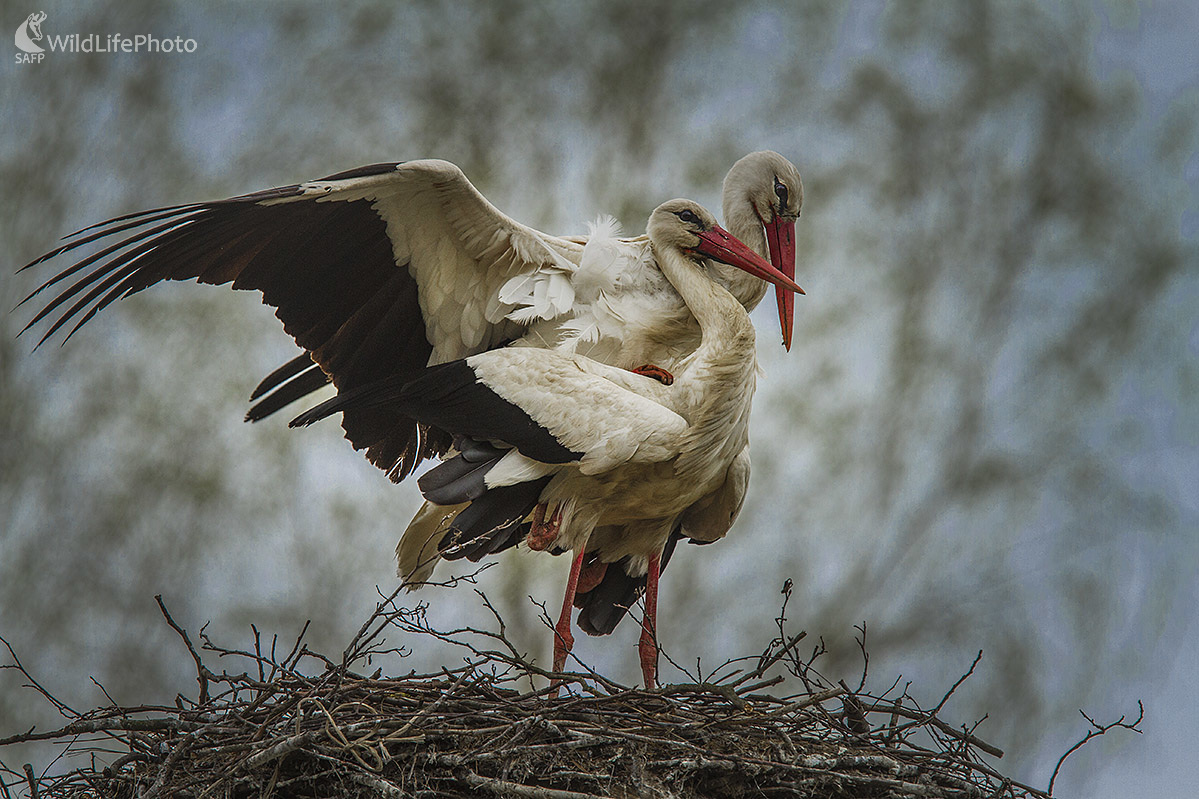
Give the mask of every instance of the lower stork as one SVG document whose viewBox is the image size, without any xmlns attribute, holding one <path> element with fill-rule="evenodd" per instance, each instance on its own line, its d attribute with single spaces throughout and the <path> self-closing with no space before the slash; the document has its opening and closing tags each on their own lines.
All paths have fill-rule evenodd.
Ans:
<svg viewBox="0 0 1199 799">
<path fill-rule="evenodd" d="M 572 646 L 571 611 L 579 586 L 602 574 L 602 564 L 626 559 L 647 575 L 646 604 L 639 650 L 645 684 L 654 687 L 657 673 L 656 598 L 661 555 L 680 515 L 719 488 L 740 452 L 756 381 L 755 330 L 742 304 L 713 278 L 705 257 L 735 266 L 792 292 L 803 292 L 794 282 L 717 225 L 707 210 L 689 200 L 673 200 L 658 207 L 649 218 L 648 239 L 660 270 L 687 305 L 702 330 L 699 346 L 677 366 L 671 384 L 559 350 L 511 347 L 432 367 L 413 381 L 388 380 L 343 393 L 294 419 L 292 425 L 307 425 L 342 410 L 387 407 L 454 435 L 460 453 L 431 470 L 419 480 L 423 492 L 440 502 L 486 506 L 478 527 L 459 526 L 448 545 L 460 548 L 504 548 L 531 511 L 534 517 L 527 535 L 531 546 L 575 553 L 556 630 L 553 669 L 561 672 Z M 508 509 L 506 525 L 496 523 L 500 507 Z"/>
</svg>

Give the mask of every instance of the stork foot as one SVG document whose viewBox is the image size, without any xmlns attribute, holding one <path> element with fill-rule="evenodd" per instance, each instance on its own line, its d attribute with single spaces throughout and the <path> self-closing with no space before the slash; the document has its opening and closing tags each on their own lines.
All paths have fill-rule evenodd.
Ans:
<svg viewBox="0 0 1199 799">
<path fill-rule="evenodd" d="M 655 379 L 667 386 L 673 385 L 674 380 L 674 376 L 666 370 L 653 364 L 646 364 L 631 370 L 632 372 Z"/>
<path fill-rule="evenodd" d="M 547 521 L 546 517 L 547 503 L 543 502 L 537 505 L 534 512 L 530 530 L 526 537 L 526 542 L 531 550 L 538 551 L 543 551 L 547 549 L 554 543 L 558 536 L 561 524 L 563 505 L 559 504 Z"/>
<path fill-rule="evenodd" d="M 600 561 L 597 553 L 591 553 L 590 557 L 585 560 L 581 569 L 577 587 L 577 594 L 584 594 L 589 592 L 601 583 L 606 573 L 608 563 Z"/>
</svg>

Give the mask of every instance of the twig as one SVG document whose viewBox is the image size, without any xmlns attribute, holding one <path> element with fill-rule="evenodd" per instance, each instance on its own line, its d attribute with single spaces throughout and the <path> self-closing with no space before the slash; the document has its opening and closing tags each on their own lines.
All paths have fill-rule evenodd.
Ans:
<svg viewBox="0 0 1199 799">
<path fill-rule="evenodd" d="M 463 769 L 460 778 L 472 787 L 483 788 L 502 795 L 521 797 L 528 799 L 608 799 L 595 794 L 533 786 L 484 777 Z"/>
<path fill-rule="evenodd" d="M 931 716 L 923 711 L 908 709 L 897 705 L 885 709 L 896 715 L 916 721 L 916 726 L 931 725 L 941 732 L 968 743 L 972 746 L 996 758 L 1004 758 L 1003 750 L 982 740 L 971 734 L 953 727 L 935 716 Z"/>
<path fill-rule="evenodd" d="M 354 771 L 349 774 L 351 780 L 365 787 L 378 791 L 381 795 L 390 799 L 409 799 L 411 795 L 389 781 L 379 776 L 361 771 Z"/>
<path fill-rule="evenodd" d="M 1083 738 L 1068 749 L 1060 758 L 1052 774 L 1048 787 L 1047 793 L 1052 796 L 1055 782 L 1062 765 L 1068 757 L 1092 739 L 1105 734 L 1111 730 L 1119 728 L 1129 730 L 1141 734 L 1139 727 L 1144 718 L 1144 712 L 1143 703 L 1138 699 L 1138 716 L 1136 720 L 1130 723 L 1125 722 L 1126 715 L 1122 715 L 1119 719 L 1106 725 L 1100 725 L 1080 709 L 1079 712 L 1092 727 Z"/>
<path fill-rule="evenodd" d="M 156 595 L 155 599 L 164 617 L 169 625 L 183 640 L 196 665 L 197 673 L 197 680 L 199 684 L 198 704 L 203 705 L 209 701 L 208 685 L 209 677 L 214 676 L 203 664 L 201 659 L 191 642 L 185 630 L 174 621 L 167 609 L 160 595 Z"/>
<path fill-rule="evenodd" d="M 869 654 L 866 646 L 867 630 L 866 622 L 864 621 L 859 625 L 854 626 L 861 633 L 860 637 L 855 637 L 863 660 L 862 673 L 855 693 L 859 693 L 864 690 L 867 680 L 869 664 Z"/>
<path fill-rule="evenodd" d="M 762 715 L 771 716 L 779 716 L 805 709 L 822 703 L 828 700 L 842 695 L 848 689 L 838 686 L 819 693 L 810 695 L 802 699 L 788 703 L 780 707 L 767 711 Z"/>
<path fill-rule="evenodd" d="M 31 764 L 27 763 L 23 766 L 30 790 L 30 799 L 39 799 L 39 793 L 38 782 Z"/>
<path fill-rule="evenodd" d="M 951 687 L 936 706 L 928 713 L 933 716 L 938 714 L 948 700 L 962 683 L 972 675 L 983 654 L 983 650 L 979 650 L 967 672 L 960 677 Z"/>
<path fill-rule="evenodd" d="M 53 740 L 100 732 L 158 732 L 171 733 L 194 730 L 205 725 L 198 722 L 190 722 L 180 719 L 147 719 L 103 718 L 72 722 L 57 730 L 42 732 L 29 732 L 0 739 L 0 746 L 37 741 Z"/>
<path fill-rule="evenodd" d="M 11 666 L 0 666 L 0 669 L 11 668 L 15 667 L 24 678 L 29 681 L 30 685 L 59 711 L 63 715 L 69 717 L 79 717 L 81 714 L 60 701 L 39 683 L 28 671 L 21 662 L 10 643 L 1 635 L 0 642 L 4 644 L 13 662 Z"/>
<path fill-rule="evenodd" d="M 767 656 L 762 657 L 757 667 L 731 683 L 731 687 L 736 688 L 746 681 L 760 677 L 775 664 L 781 660 L 808 635 L 805 631 L 801 632 L 791 637 L 775 652 Z"/>
</svg>

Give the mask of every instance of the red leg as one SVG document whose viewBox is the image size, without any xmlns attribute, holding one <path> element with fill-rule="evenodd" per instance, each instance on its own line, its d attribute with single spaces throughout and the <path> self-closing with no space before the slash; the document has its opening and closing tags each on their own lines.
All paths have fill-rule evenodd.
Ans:
<svg viewBox="0 0 1199 799">
<path fill-rule="evenodd" d="M 639 642 L 639 656 L 647 690 L 656 687 L 658 651 L 656 636 L 656 616 L 657 596 L 660 568 L 659 556 L 655 554 L 649 559 L 646 587 L 644 598 L 644 613 L 642 623 L 642 632 Z"/>
<path fill-rule="evenodd" d="M 666 370 L 652 364 L 646 364 L 631 370 L 632 372 L 655 379 L 667 386 L 673 385 L 674 380 L 674 376 Z"/>
<path fill-rule="evenodd" d="M 573 646 L 573 636 L 571 630 L 571 615 L 574 598 L 585 553 L 585 549 L 580 549 L 579 553 L 574 557 L 564 596 L 562 608 L 555 630 L 553 661 L 553 672 L 561 672 L 564 668 L 566 659 Z"/>
</svg>

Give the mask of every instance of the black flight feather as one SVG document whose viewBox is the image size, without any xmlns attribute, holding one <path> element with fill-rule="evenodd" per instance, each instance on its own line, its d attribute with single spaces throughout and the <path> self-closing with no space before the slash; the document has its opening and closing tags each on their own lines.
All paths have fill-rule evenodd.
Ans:
<svg viewBox="0 0 1199 799">
<path fill-rule="evenodd" d="M 260 400 L 250 407 L 245 416 L 245 421 L 257 422 L 271 415 L 280 409 L 323 387 L 329 383 L 330 379 L 319 366 L 315 364 L 305 355 L 308 364 L 308 368 L 274 388 Z"/>
<path fill-rule="evenodd" d="M 277 368 L 264 378 L 253 391 L 249 397 L 252 402 L 282 383 L 289 380 L 314 365 L 309 353 L 304 352 Z"/>
<path fill-rule="evenodd" d="M 466 359 L 429 367 L 415 380 L 404 381 L 400 375 L 348 390 L 296 417 L 291 423 L 292 427 L 306 426 L 337 412 L 360 408 L 388 407 L 428 425 L 453 434 L 488 441 L 500 441 L 516 448 L 527 457 L 545 463 L 565 463 L 577 460 L 584 454 L 568 449 L 520 407 L 504 399 L 480 381 Z"/>
</svg>

